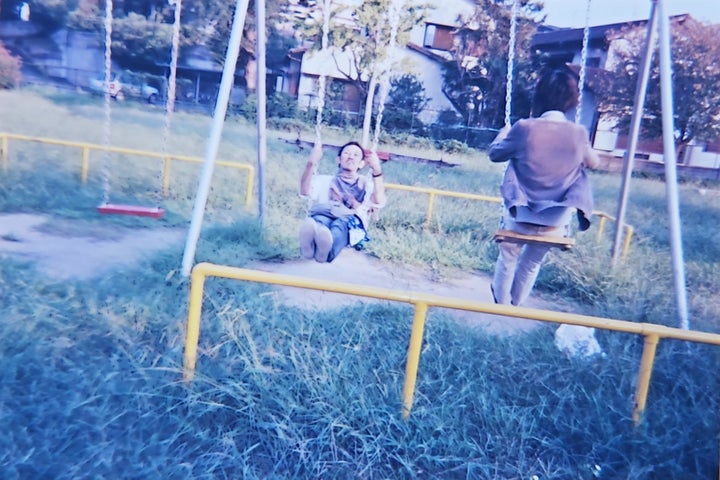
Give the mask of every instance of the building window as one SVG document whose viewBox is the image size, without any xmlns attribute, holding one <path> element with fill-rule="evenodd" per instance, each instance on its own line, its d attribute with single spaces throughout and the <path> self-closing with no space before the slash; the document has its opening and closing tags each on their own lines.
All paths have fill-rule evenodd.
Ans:
<svg viewBox="0 0 720 480">
<path fill-rule="evenodd" d="M 448 26 L 433 24 L 427 24 L 426 26 L 423 44 L 424 47 L 429 48 L 448 51 L 453 49 L 453 32 L 454 28 Z"/>
</svg>

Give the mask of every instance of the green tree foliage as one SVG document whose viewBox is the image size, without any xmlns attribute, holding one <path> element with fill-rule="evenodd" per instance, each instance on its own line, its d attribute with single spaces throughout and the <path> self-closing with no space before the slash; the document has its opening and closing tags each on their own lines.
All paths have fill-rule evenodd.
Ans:
<svg viewBox="0 0 720 480">
<path fill-rule="evenodd" d="M 672 54 L 672 82 L 674 102 L 675 144 L 680 148 L 693 140 L 706 141 L 720 136 L 720 25 L 708 25 L 687 17 L 673 22 L 671 42 Z M 641 56 L 645 38 L 645 29 L 625 30 L 616 32 L 613 43 L 614 62 L 612 69 L 613 73 L 610 87 L 599 92 L 600 106 L 605 115 L 615 120 L 620 129 L 628 129 L 632 112 Z M 642 122 L 642 135 L 651 138 L 662 135 L 662 119 L 659 58 L 656 52 L 653 58 L 647 92 L 645 110 Z"/>
<path fill-rule="evenodd" d="M 103 19 L 104 13 L 100 11 L 100 8 L 97 1 L 91 0 L 81 0 L 73 11 L 69 13 L 67 24 L 68 28 L 79 30 L 96 31 L 101 31 L 103 27 Z"/>
<path fill-rule="evenodd" d="M 21 61 L 19 58 L 12 56 L 2 43 L 0 41 L 0 89 L 5 89 L 16 88 L 19 84 L 22 78 L 20 70 L 21 65 Z"/>
<path fill-rule="evenodd" d="M 235 2 L 229 2 L 225 0 L 187 0 L 187 5 L 183 3 L 183 13 L 187 9 L 185 34 L 189 44 L 206 44 L 220 64 L 224 63 L 228 46 L 235 9 Z M 266 0 L 266 17 L 268 21 L 266 25 L 266 63 L 269 68 L 275 68 L 281 65 L 286 59 L 288 46 L 295 45 L 293 41 L 280 35 L 274 24 L 270 19 L 280 18 L 279 12 L 285 5 L 278 0 Z M 256 29 L 255 5 L 252 1 L 248 7 L 245 20 L 239 55 L 238 68 L 246 67 L 246 72 L 254 72 L 255 68 L 250 68 L 248 64 L 255 63 L 255 53 L 257 41 Z M 255 79 L 246 76 L 247 87 L 254 91 Z"/>
<path fill-rule="evenodd" d="M 470 126 L 497 127 L 504 123 L 505 100 L 511 18 L 511 0 L 477 0 L 474 14 L 469 18 L 463 19 L 463 25 L 457 30 L 454 59 L 445 64 L 443 91 L 458 111 L 462 113 L 465 123 Z M 525 116 L 529 113 L 529 91 L 536 77 L 536 67 L 530 53 L 529 43 L 536 29 L 536 24 L 532 17 L 541 9 L 541 2 L 534 0 L 526 0 L 522 2 L 518 17 L 513 78 L 512 119 Z"/>
<path fill-rule="evenodd" d="M 365 114 L 363 124 L 362 143 L 367 144 L 369 137 L 371 107 L 376 89 L 382 78 L 399 65 L 387 58 L 391 54 L 390 43 L 403 48 L 407 43 L 410 30 L 421 20 L 423 6 L 416 3 L 404 1 L 400 4 L 396 0 L 394 5 L 391 0 L 371 0 L 362 2 L 356 9 L 336 16 L 331 24 L 331 45 L 351 57 L 351 66 L 338 69 L 365 95 Z"/>
<path fill-rule="evenodd" d="M 150 21 L 143 16 L 135 13 L 131 13 L 126 17 L 113 20 L 113 42 L 112 46 L 113 58 L 126 68 L 138 68 L 151 69 L 158 64 L 167 63 L 169 60 L 172 37 L 172 25 Z"/>
<path fill-rule="evenodd" d="M 422 123 L 416 117 L 427 105 L 430 99 L 427 96 L 423 84 L 414 75 L 407 74 L 391 79 L 388 97 L 388 103 L 385 108 L 383 116 L 383 124 L 388 130 L 395 131 L 411 131 L 416 129 L 422 127 Z"/>
<path fill-rule="evenodd" d="M 44 25 L 50 29 L 56 29 L 66 24 L 69 13 L 77 7 L 78 1 L 74 0 L 67 1 L 65 0 L 30 0 L 29 3 L 31 10 L 31 15 L 32 21 Z"/>
</svg>

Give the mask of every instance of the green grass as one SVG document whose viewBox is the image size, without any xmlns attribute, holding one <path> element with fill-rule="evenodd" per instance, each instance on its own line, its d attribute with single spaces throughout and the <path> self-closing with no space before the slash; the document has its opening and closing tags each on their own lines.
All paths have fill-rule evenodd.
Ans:
<svg viewBox="0 0 720 480">
<path fill-rule="evenodd" d="M 207 282 L 197 378 L 190 386 L 180 381 L 188 285 L 177 272 L 181 251 L 171 247 L 144 265 L 88 282 L 47 280 L 24 261 L 4 257 L 0 267 L 3 367 L 0 374 L 0 478 L 58 478 L 242 478 L 253 479 L 322 478 L 593 479 L 715 478 L 718 470 L 718 348 L 665 340 L 659 344 L 644 423 L 635 429 L 630 418 L 642 339 L 618 333 L 598 332 L 606 357 L 588 361 L 567 359 L 554 349 L 550 325 L 519 337 L 499 338 L 461 325 L 439 312 L 430 311 L 412 417 L 401 420 L 400 401 L 412 312 L 408 306 L 362 305 L 313 313 L 282 305 L 269 286 L 216 279 Z M 663 184 L 649 179 L 635 179 L 632 186 L 628 221 L 637 229 L 628 261 L 614 270 L 609 268 L 609 236 L 597 243 L 594 230 L 579 235 L 576 250 L 552 254 L 541 273 L 536 293 L 580 313 L 676 326 Z M 307 155 L 269 131 L 266 214 L 262 228 L 255 219 L 256 205 L 248 210 L 242 203 L 244 183 L 217 169 L 197 257 L 201 261 L 242 266 L 253 260 L 297 258 L 296 230 L 305 205 L 297 195 L 297 178 Z M 180 171 L 163 220 L 101 217 L 93 212 L 103 190 L 95 169 L 87 186 L 79 182 L 79 155 L 11 145 L 10 168 L 0 179 L 0 211 L 52 214 L 51 228 L 61 231 L 75 224 L 84 231 L 99 223 L 144 228 L 160 225 L 186 225 L 191 212 L 197 173 Z M 435 218 L 424 226 L 425 196 L 392 191 L 389 203 L 371 233 L 368 252 L 382 259 L 449 270 L 491 272 L 496 251 L 489 239 L 496 225 L 499 206 L 438 199 Z M 680 185 L 689 300 L 693 327 L 719 332 L 717 243 L 712 240 L 718 215 L 717 188 L 700 197 L 695 184 Z M 0 91 L 0 131 L 99 142 L 101 103 L 91 97 Z M 481 151 L 457 157 L 458 167 L 439 169 L 429 165 L 385 164 L 387 181 L 493 195 L 503 169 L 490 164 Z M 113 144 L 159 151 L 162 111 L 119 104 L 113 111 Z M 174 119 L 171 151 L 202 156 L 209 117 L 178 113 Z M 254 126 L 232 117 L 225 126 L 220 158 L 255 163 Z M 130 200 L 152 199 L 153 177 L 137 166 L 112 189 Z M 599 209 L 614 215 L 619 179 L 614 174 L 592 173 Z M 327 154 L 322 168 L 331 172 L 333 160 Z"/>
</svg>

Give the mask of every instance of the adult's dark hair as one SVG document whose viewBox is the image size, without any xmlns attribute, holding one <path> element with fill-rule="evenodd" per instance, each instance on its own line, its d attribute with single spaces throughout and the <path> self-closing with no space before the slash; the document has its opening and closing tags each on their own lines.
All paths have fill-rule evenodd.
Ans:
<svg viewBox="0 0 720 480">
<path fill-rule="evenodd" d="M 542 75 L 536 85 L 532 103 L 531 116 L 538 117 L 547 111 L 554 110 L 566 112 L 577 106 L 579 102 L 578 78 L 570 69 L 554 69 L 548 71 Z"/>
<path fill-rule="evenodd" d="M 366 153 L 364 149 L 358 142 L 354 141 L 350 141 L 343 145 L 339 148 L 337 156 L 340 157 L 345 148 L 349 147 L 350 146 L 357 146 L 363 153 L 364 156 Z"/>
</svg>

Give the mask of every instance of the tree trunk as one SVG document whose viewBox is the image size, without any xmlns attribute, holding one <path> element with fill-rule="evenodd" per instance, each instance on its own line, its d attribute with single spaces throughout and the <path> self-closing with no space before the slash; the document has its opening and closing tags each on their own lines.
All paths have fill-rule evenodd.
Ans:
<svg viewBox="0 0 720 480">
<path fill-rule="evenodd" d="M 374 72 L 369 83 L 365 104 L 365 108 L 362 131 L 361 144 L 364 149 L 368 147 L 370 140 L 370 131 L 374 98 L 375 90 L 378 82 L 376 74 Z"/>
<path fill-rule="evenodd" d="M 257 63 L 254 58 L 250 58 L 247 63 L 245 67 L 245 75 L 246 87 L 248 92 L 252 92 L 256 91 L 257 87 Z"/>
</svg>

